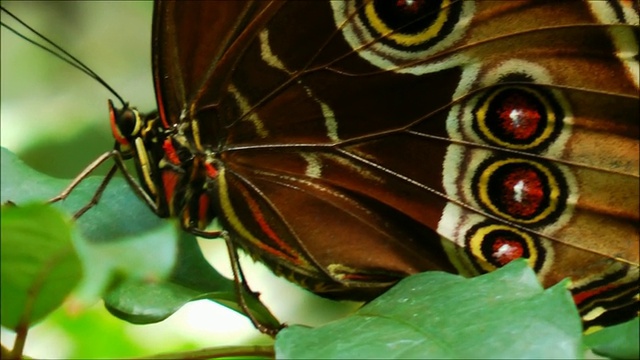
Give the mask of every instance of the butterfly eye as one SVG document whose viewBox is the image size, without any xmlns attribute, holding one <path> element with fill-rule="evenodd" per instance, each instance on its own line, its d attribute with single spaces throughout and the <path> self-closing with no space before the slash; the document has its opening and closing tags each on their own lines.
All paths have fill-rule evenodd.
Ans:
<svg viewBox="0 0 640 360">
<path fill-rule="evenodd" d="M 136 109 L 131 108 L 127 105 L 121 110 L 115 108 L 112 102 L 109 99 L 109 106 L 110 120 L 113 136 L 120 145 L 128 146 L 131 138 L 138 136 L 142 127 L 142 120 L 139 113 Z"/>
<path fill-rule="evenodd" d="M 133 137 L 138 136 L 141 128 L 141 123 L 142 121 L 137 111 L 129 108 L 125 108 L 120 114 L 119 118 L 117 119 L 117 123 L 122 133 L 128 136 Z"/>
</svg>

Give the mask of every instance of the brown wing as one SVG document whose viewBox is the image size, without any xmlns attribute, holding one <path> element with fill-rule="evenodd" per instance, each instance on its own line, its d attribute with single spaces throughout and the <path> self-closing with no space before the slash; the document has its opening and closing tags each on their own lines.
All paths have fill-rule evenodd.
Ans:
<svg viewBox="0 0 640 360">
<path fill-rule="evenodd" d="M 169 124 L 178 123 L 181 114 L 199 125 L 202 149 L 217 153 L 225 169 L 218 182 L 218 211 L 225 226 L 245 248 L 277 270 L 318 292 L 343 293 L 352 296 L 384 288 L 398 276 L 432 268 L 475 274 L 492 270 L 515 258 L 525 255 L 547 285 L 572 276 L 574 294 L 586 319 L 595 319 L 603 307 L 628 318 L 637 305 L 639 200 L 638 129 L 638 8 L 626 2 L 455 1 L 434 2 L 302 1 L 250 4 L 180 3 L 181 11 L 162 5 L 157 8 L 155 69 L 160 105 Z M 200 35 L 208 22 L 215 23 L 221 33 Z"/>
</svg>

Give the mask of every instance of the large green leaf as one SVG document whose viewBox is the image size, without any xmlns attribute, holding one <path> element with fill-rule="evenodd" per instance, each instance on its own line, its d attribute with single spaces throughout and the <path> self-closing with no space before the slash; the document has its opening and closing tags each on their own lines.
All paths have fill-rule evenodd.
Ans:
<svg viewBox="0 0 640 360">
<path fill-rule="evenodd" d="M 27 327 L 40 320 L 58 307 L 78 283 L 81 277 L 81 264 L 72 243 L 70 223 L 61 213 L 51 207 L 40 204 L 30 204 L 19 207 L 10 205 L 2 206 L 1 217 L 0 256 L 1 272 L 1 324 L 7 328 L 16 329 L 19 325 Z"/>
<path fill-rule="evenodd" d="M 76 222 L 85 241 L 93 243 L 104 242 L 114 242 L 132 236 L 165 226 L 166 222 L 154 215 L 149 209 L 134 193 L 122 178 L 114 178 L 107 187 L 98 205 L 94 207 Z M 18 204 L 35 201 L 45 201 L 55 196 L 72 182 L 66 179 L 57 179 L 38 172 L 25 165 L 17 156 L 5 148 L 0 148 L 0 201 L 4 203 L 10 201 Z M 73 214 L 89 202 L 99 185 L 103 181 L 103 177 L 89 176 L 77 186 L 68 198 L 53 205 L 69 214 Z M 112 162 L 108 162 L 105 166 L 111 166 Z"/>
<path fill-rule="evenodd" d="M 192 235 L 182 232 L 179 241 L 179 254 L 177 263 L 170 277 L 159 281 L 151 282 L 138 279 L 130 279 L 119 284 L 105 296 L 105 304 L 111 313 L 132 323 L 144 324 L 157 322 L 163 320 L 175 312 L 188 302 L 203 299 L 210 299 L 228 307 L 233 310 L 242 313 L 238 303 L 233 281 L 220 274 L 206 261 L 195 239 Z M 274 328 L 280 325 L 278 321 L 260 301 L 244 291 L 243 295 L 256 318 L 264 324 Z"/>
<path fill-rule="evenodd" d="M 173 225 L 156 217 L 135 195 L 123 179 L 115 178 L 109 183 L 98 205 L 87 212 L 76 222 L 78 231 L 74 232 L 73 240 L 82 262 L 85 275 L 76 296 L 80 303 L 91 303 L 99 298 L 116 276 L 125 277 L 161 278 L 168 276 L 174 266 L 177 252 L 176 232 Z M 56 179 L 40 173 L 28 167 L 13 154 L 3 147 L 0 151 L 0 178 L 1 193 L 0 198 L 2 202 L 10 201 L 19 205 L 29 202 L 38 201 L 42 203 L 56 195 L 69 184 L 70 180 Z M 71 215 L 88 203 L 103 179 L 102 177 L 88 177 L 76 187 L 68 198 L 52 206 Z M 38 223 L 32 222 L 32 227 L 37 227 Z"/>
<path fill-rule="evenodd" d="M 507 358 L 579 358 L 583 356 L 582 327 L 578 313 L 564 282 L 546 290 L 539 284 L 533 271 L 522 261 L 516 261 L 492 273 L 471 279 L 440 272 L 423 273 L 405 279 L 385 294 L 368 304 L 351 316 L 315 329 L 293 326 L 280 332 L 276 340 L 276 353 L 278 358 Z"/>
</svg>

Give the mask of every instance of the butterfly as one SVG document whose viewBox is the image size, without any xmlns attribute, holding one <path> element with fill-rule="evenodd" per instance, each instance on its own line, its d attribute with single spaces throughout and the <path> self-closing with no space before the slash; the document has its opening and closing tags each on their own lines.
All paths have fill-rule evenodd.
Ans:
<svg viewBox="0 0 640 360">
<path fill-rule="evenodd" d="M 472 276 L 496 269 L 517 258 L 526 257 L 545 287 L 571 277 L 570 288 L 586 327 L 611 325 L 635 317 L 638 312 L 639 177 L 638 4 L 626 1 L 405 1 L 345 1 L 184 2 L 156 1 L 153 22 L 153 73 L 158 112 L 147 116 L 130 107 L 109 106 L 116 147 L 111 156 L 119 163 L 133 158 L 138 176 L 136 191 L 159 217 L 177 217 L 185 230 L 202 237 L 226 236 L 230 246 L 242 249 L 277 273 L 319 295 L 337 299 L 370 300 L 407 275 L 428 270 L 442 270 Z M 219 219 L 225 232 L 208 230 L 212 219 Z"/>
</svg>

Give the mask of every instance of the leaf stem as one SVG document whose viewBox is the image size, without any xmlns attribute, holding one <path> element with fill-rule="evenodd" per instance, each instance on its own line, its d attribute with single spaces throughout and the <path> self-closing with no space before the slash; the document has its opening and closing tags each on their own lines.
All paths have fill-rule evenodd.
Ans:
<svg viewBox="0 0 640 360">
<path fill-rule="evenodd" d="M 190 360 L 222 358 L 227 357 L 238 357 L 242 356 L 263 357 L 275 359 L 275 352 L 273 346 L 228 346 L 226 347 L 205 348 L 193 351 L 178 352 L 172 353 L 159 354 L 151 356 L 147 356 L 138 359 L 186 359 Z"/>
<path fill-rule="evenodd" d="M 21 359 L 25 344 L 29 328 L 28 324 L 21 322 L 15 329 L 16 333 L 16 337 L 13 348 L 9 356 L 9 359 Z"/>
</svg>

